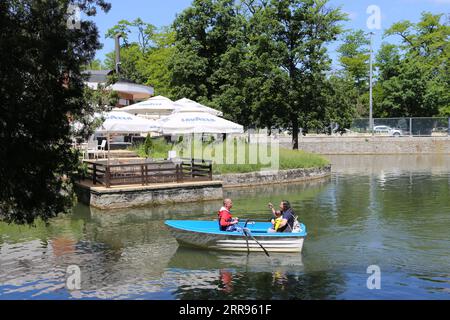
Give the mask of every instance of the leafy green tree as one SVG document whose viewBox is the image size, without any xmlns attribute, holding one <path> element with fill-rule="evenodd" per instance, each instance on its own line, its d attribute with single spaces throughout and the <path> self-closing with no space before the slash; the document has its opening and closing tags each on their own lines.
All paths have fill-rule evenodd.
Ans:
<svg viewBox="0 0 450 320">
<path fill-rule="evenodd" d="M 156 95 L 161 95 L 171 97 L 172 95 L 172 90 L 170 86 L 171 76 L 169 68 L 169 62 L 174 52 L 175 32 L 170 28 L 166 27 L 154 32 L 152 39 L 154 45 L 141 60 L 137 61 L 137 67 L 141 72 L 145 80 L 144 84 L 154 87 Z"/>
<path fill-rule="evenodd" d="M 171 96 L 170 81 L 170 72 L 168 68 L 170 58 L 173 53 L 174 47 L 175 35 L 172 29 L 165 27 L 158 29 L 151 24 L 143 22 L 139 17 L 133 21 L 122 20 L 116 25 L 108 30 L 106 37 L 113 39 L 118 32 L 122 33 L 123 43 L 121 47 L 121 73 L 120 77 L 127 79 L 139 84 L 143 84 L 153 86 L 156 94 L 162 95 Z M 107 68 L 115 69 L 115 52 L 111 52 L 106 55 L 105 64 Z M 130 41 L 131 37 L 138 38 L 137 42 Z"/>
<path fill-rule="evenodd" d="M 350 127 L 357 111 L 356 109 L 358 106 L 354 104 L 360 96 L 360 95 L 353 81 L 342 75 L 331 75 L 328 79 L 324 88 L 326 100 L 325 105 L 326 105 L 325 118 L 329 124 L 338 124 L 337 131 L 342 133 L 345 129 Z"/>
<path fill-rule="evenodd" d="M 382 81 L 387 80 L 400 74 L 400 67 L 402 56 L 401 58 L 400 50 L 398 46 L 386 43 L 383 43 L 377 55 L 376 60 L 376 64 L 375 64 L 378 69 L 378 80 L 382 82 Z"/>
<path fill-rule="evenodd" d="M 155 26 L 149 23 L 144 22 L 140 17 L 131 22 L 127 20 L 123 20 L 119 21 L 116 25 L 109 29 L 106 34 L 106 38 L 115 39 L 116 35 L 120 33 L 125 47 L 128 47 L 130 43 L 129 40 L 130 36 L 133 32 L 132 29 L 137 30 L 138 45 L 144 55 L 150 49 L 151 45 L 152 39 L 154 35 L 156 28 Z"/>
<path fill-rule="evenodd" d="M 448 89 L 450 84 L 450 47 L 448 39 L 450 35 L 450 27 L 442 14 L 423 13 L 420 21 L 415 24 L 409 21 L 402 21 L 394 24 L 385 32 L 385 36 L 397 36 L 403 41 L 399 46 L 391 45 L 384 45 L 377 57 L 380 73 L 380 83 L 382 96 L 376 108 L 384 115 L 395 117 L 408 116 L 415 117 L 448 116 L 450 107 L 450 93 Z"/>
<path fill-rule="evenodd" d="M 129 46 L 129 36 L 131 32 L 131 23 L 127 20 L 120 20 L 118 23 L 111 28 L 106 31 L 105 37 L 111 39 L 115 39 L 116 35 L 120 34 L 125 47 Z"/>
<path fill-rule="evenodd" d="M 271 57 L 277 57 L 277 60 L 273 60 L 272 73 L 277 79 L 274 83 L 278 88 L 280 98 L 277 102 L 278 115 L 292 131 L 293 139 L 293 148 L 298 150 L 298 134 L 301 127 L 305 133 L 312 129 L 328 125 L 330 119 L 327 119 L 327 91 L 322 89 L 327 82 L 326 72 L 330 70 L 330 61 L 325 48 L 327 43 L 334 40 L 342 31 L 340 24 L 346 17 L 339 9 L 328 8 L 326 0 L 312 0 L 278 1 L 274 0 L 264 4 L 260 17 L 261 28 L 267 30 L 268 41 L 262 41 L 263 48 L 268 45 L 272 47 Z"/>
<path fill-rule="evenodd" d="M 222 111 L 227 118 L 243 125 L 248 128 L 262 127 L 269 123 L 269 127 L 276 122 L 261 118 L 258 112 L 257 97 L 261 95 L 259 84 L 263 83 L 261 78 L 258 78 L 261 73 L 261 59 L 257 56 L 251 39 L 253 24 L 250 16 L 246 16 L 244 11 L 246 7 L 236 5 L 232 11 L 230 29 L 228 32 L 233 38 L 225 52 L 221 55 L 217 66 L 212 74 L 208 79 L 214 88 L 214 92 L 209 103 L 213 107 Z"/>
<path fill-rule="evenodd" d="M 305 131 L 329 123 L 326 110 L 329 99 L 329 90 L 323 89 L 328 82 L 326 73 L 330 66 L 330 60 L 326 53 L 325 44 L 334 40 L 341 31 L 339 24 L 345 17 L 339 10 L 328 8 L 325 0 L 267 1 L 245 1 L 240 5 L 230 0 L 197 0 L 175 20 L 174 27 L 177 34 L 174 54 L 170 67 L 172 74 L 172 84 L 177 95 L 207 102 L 223 111 L 226 116 L 247 126 L 281 126 L 293 132 L 294 148 L 298 148 L 298 133 L 301 126 Z"/>
<path fill-rule="evenodd" d="M 97 59 L 95 59 L 82 67 L 82 70 L 101 70 L 105 69 L 103 65 L 101 60 Z"/>
<path fill-rule="evenodd" d="M 210 79 L 211 75 L 219 68 L 221 57 L 234 42 L 233 31 L 234 18 L 236 14 L 234 0 L 194 0 L 191 6 L 181 13 L 175 20 L 173 27 L 176 33 L 174 52 L 169 66 L 172 76 L 171 84 L 176 98 L 186 97 L 203 102 L 211 101 L 214 94 L 222 83 Z"/>
<path fill-rule="evenodd" d="M 365 33 L 361 29 L 356 31 L 351 31 L 346 34 L 344 38 L 343 44 L 339 47 L 337 51 L 340 55 L 339 60 L 349 78 L 353 80 L 355 84 L 360 91 L 367 91 L 369 80 L 369 65 L 370 51 L 369 49 L 370 41 Z"/>
<path fill-rule="evenodd" d="M 86 102 L 93 106 L 97 112 L 111 111 L 104 108 L 110 108 L 116 105 L 120 98 L 117 92 L 105 89 L 105 86 L 99 85 L 96 90 L 91 89 L 86 86 L 84 91 L 84 95 Z"/>
<path fill-rule="evenodd" d="M 110 5 L 102 0 L 53 0 L 45 1 L 23 0 L 2 0 L 0 4 L 0 81 L 0 94 L 2 98 L 0 117 L 0 215 L 3 220 L 20 224 L 33 222 L 37 217 L 46 221 L 62 212 L 66 212 L 72 205 L 72 196 L 71 179 L 78 163 L 77 154 L 72 151 L 71 144 L 69 118 L 75 119 L 87 115 L 93 111 L 83 96 L 83 84 L 82 67 L 94 59 L 95 51 L 100 48 L 97 29 L 92 21 L 81 21 L 80 28 L 68 28 L 68 6 L 72 4 L 76 5 L 89 16 L 94 15 L 98 7 L 108 12 Z"/>
<path fill-rule="evenodd" d="M 121 48 L 121 53 L 120 78 L 123 78 L 127 79 L 139 84 L 144 84 L 147 80 L 143 74 L 142 70 L 138 66 L 140 62 L 144 59 L 144 55 L 141 48 L 138 43 L 131 43 Z M 109 69 L 115 70 L 115 52 L 106 53 L 105 66 Z"/>
</svg>

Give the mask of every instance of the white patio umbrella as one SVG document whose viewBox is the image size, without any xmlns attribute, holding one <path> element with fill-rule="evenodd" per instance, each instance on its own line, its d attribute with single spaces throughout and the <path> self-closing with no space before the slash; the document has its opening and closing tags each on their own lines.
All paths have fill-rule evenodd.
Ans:
<svg viewBox="0 0 450 320">
<path fill-rule="evenodd" d="M 106 89 L 114 91 L 123 93 L 129 95 L 133 100 L 140 99 L 145 99 L 154 94 L 154 88 L 148 86 L 136 84 L 128 81 L 124 81 L 122 80 L 120 81 L 107 87 Z"/>
<path fill-rule="evenodd" d="M 218 134 L 223 133 L 227 134 L 236 133 L 244 133 L 243 126 L 211 114 L 203 112 L 176 112 L 168 116 L 163 118 L 158 121 L 162 134 L 188 134 L 203 133 Z"/>
<path fill-rule="evenodd" d="M 168 115 L 174 111 L 175 107 L 173 101 L 168 98 L 161 96 L 156 96 L 144 101 L 122 108 L 121 107 L 121 111 L 127 112 L 131 114 L 134 114 L 150 116 L 161 116 Z"/>
<path fill-rule="evenodd" d="M 107 140 L 108 146 L 110 146 L 110 134 L 118 133 L 122 134 L 137 133 L 160 132 L 160 128 L 159 124 L 155 121 L 150 120 L 141 118 L 130 114 L 125 112 L 117 111 L 112 111 L 104 114 L 97 114 L 94 116 L 99 117 L 103 116 L 105 120 L 101 126 L 96 130 L 96 133 L 102 133 L 107 135 Z M 110 147 L 108 149 L 108 164 L 109 160 Z"/>
<path fill-rule="evenodd" d="M 197 102 L 186 98 L 182 98 L 184 99 L 177 100 L 175 103 L 175 112 L 203 112 L 211 114 L 217 116 L 223 116 L 223 113 L 215 109 L 208 107 Z"/>
<path fill-rule="evenodd" d="M 159 127 L 156 121 L 141 118 L 125 112 L 119 111 L 111 111 L 103 114 L 105 120 L 101 126 L 95 131 L 98 133 L 124 133 L 122 134 L 134 133 L 155 132 L 159 131 Z M 102 116 L 102 115 L 96 113 L 96 117 Z"/>
</svg>

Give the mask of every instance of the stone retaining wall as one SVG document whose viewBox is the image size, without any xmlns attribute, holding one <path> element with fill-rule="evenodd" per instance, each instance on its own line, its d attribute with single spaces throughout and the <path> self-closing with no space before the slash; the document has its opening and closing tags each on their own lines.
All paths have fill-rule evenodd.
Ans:
<svg viewBox="0 0 450 320">
<path fill-rule="evenodd" d="M 222 183 L 217 181 L 212 183 L 208 182 L 203 185 L 186 185 L 149 188 L 121 189 L 107 189 L 99 191 L 92 188 L 87 188 L 79 184 L 76 185 L 76 190 L 79 201 L 83 203 L 99 209 L 114 209 L 138 207 L 174 203 L 192 202 L 223 199 L 223 192 Z"/>
<path fill-rule="evenodd" d="M 155 186 L 114 188 L 95 187 L 78 183 L 76 184 L 75 189 L 80 202 L 98 209 L 103 210 L 139 207 L 172 203 L 195 202 L 223 199 L 223 188 L 232 187 L 244 187 L 277 183 L 296 182 L 323 178 L 331 175 L 331 166 L 327 166 L 322 168 L 297 169 L 274 171 L 267 171 L 239 174 L 232 174 L 218 175 L 214 176 L 214 181 L 202 182 L 198 182 L 191 184 L 171 184 Z"/>
<path fill-rule="evenodd" d="M 266 171 L 247 173 L 233 174 L 215 175 L 213 180 L 222 180 L 224 187 L 236 187 L 243 186 L 241 187 L 256 185 L 261 185 L 282 182 L 293 182 L 304 181 L 322 178 L 329 176 L 331 173 L 331 165 L 320 168 L 296 169 L 273 171 Z"/>
<path fill-rule="evenodd" d="M 307 137 L 299 139 L 299 149 L 309 152 L 321 154 L 450 154 L 450 137 L 400 137 L 396 138 L 392 137 L 371 137 L 359 138 L 337 137 L 312 138 Z M 290 147 L 290 145 L 282 144 L 286 147 Z"/>
</svg>

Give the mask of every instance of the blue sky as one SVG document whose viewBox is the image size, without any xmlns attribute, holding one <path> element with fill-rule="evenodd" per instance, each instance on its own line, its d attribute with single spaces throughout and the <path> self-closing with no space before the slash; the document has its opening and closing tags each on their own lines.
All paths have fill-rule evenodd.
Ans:
<svg viewBox="0 0 450 320">
<path fill-rule="evenodd" d="M 369 32 L 366 22 L 369 16 L 366 12 L 367 8 L 371 5 L 375 5 L 379 7 L 381 11 L 381 30 L 375 30 L 374 41 L 374 45 L 375 51 L 381 45 L 382 41 L 395 42 L 397 39 L 382 39 L 383 30 L 389 27 L 395 22 L 402 20 L 419 21 L 422 11 L 429 11 L 433 13 L 445 13 L 450 15 L 450 0 L 341 0 L 330 0 L 329 4 L 334 7 L 341 7 L 343 11 L 349 15 L 349 21 L 344 24 L 349 28 L 362 29 Z M 97 58 L 104 60 L 105 54 L 114 50 L 114 41 L 111 39 L 105 39 L 104 36 L 107 30 L 116 24 L 120 19 L 133 20 L 138 17 L 158 27 L 170 25 L 175 18 L 176 14 L 180 13 L 191 4 L 192 0 L 108 0 L 112 5 L 110 12 L 106 14 L 102 12 L 95 17 L 94 19 L 99 29 L 101 37 L 101 41 L 104 45 L 103 49 L 97 53 Z M 332 57 L 335 57 L 335 49 L 337 44 L 330 46 L 329 52 Z"/>
</svg>

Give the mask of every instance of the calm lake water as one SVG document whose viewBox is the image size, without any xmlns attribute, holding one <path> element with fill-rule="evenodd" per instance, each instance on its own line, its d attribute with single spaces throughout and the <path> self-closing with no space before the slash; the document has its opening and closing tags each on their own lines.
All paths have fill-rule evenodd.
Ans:
<svg viewBox="0 0 450 320">
<path fill-rule="evenodd" d="M 331 178 L 310 183 L 267 186 L 227 191 L 227 196 L 233 197 L 235 215 L 242 217 L 265 218 L 269 216 L 266 209 L 268 201 L 290 200 L 301 221 L 307 225 L 308 233 L 303 254 L 272 254 L 270 259 L 262 254 L 245 254 L 195 250 L 179 247 L 163 224 L 166 219 L 214 219 L 221 201 L 105 212 L 78 205 L 72 215 L 57 218 L 48 226 L 38 224 L 35 228 L 0 225 L 0 299 L 252 299 L 450 299 L 450 156 L 329 156 L 334 166 Z M 81 291 L 68 291 L 65 286 L 68 265 L 78 265 L 81 269 Z M 371 265 L 378 265 L 381 271 L 381 290 L 369 290 L 366 285 L 369 275 L 366 268 Z"/>
</svg>

